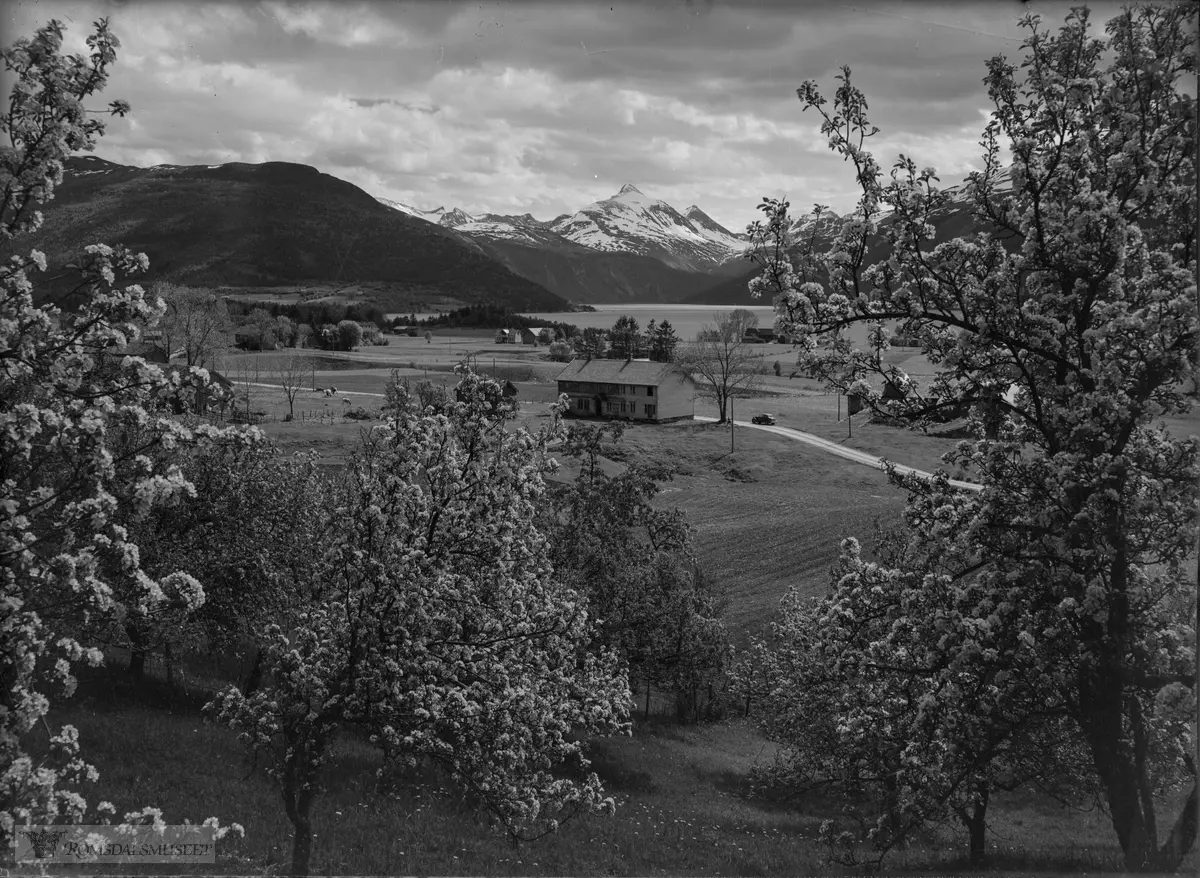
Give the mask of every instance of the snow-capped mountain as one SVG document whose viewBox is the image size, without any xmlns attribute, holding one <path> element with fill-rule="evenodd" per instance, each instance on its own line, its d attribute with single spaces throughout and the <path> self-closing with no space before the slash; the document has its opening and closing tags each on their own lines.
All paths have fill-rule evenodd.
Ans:
<svg viewBox="0 0 1200 878">
<path fill-rule="evenodd" d="M 666 202 L 649 198 L 633 185 L 627 184 L 613 197 L 596 202 L 573 214 L 565 214 L 548 221 L 538 220 L 530 214 L 510 215 L 489 213 L 473 216 L 458 208 L 426 210 L 381 197 L 379 202 L 415 217 L 485 240 L 514 242 L 529 246 L 562 248 L 574 245 L 596 251 L 632 253 L 656 258 L 669 266 L 689 271 L 707 271 L 735 257 L 745 249 L 747 237 L 729 231 L 693 204 L 682 214 Z"/>
<path fill-rule="evenodd" d="M 542 284 L 571 300 L 593 302 L 632 301 L 658 302 L 676 301 L 718 278 L 742 270 L 738 258 L 748 244 L 746 236 L 733 234 L 693 204 L 683 214 L 665 202 L 648 198 L 635 187 L 627 184 L 614 197 L 593 203 L 575 213 L 544 221 L 528 213 L 518 215 L 491 213 L 471 215 L 458 208 L 425 210 L 380 197 L 381 204 L 436 224 L 475 244 L 522 276 Z"/>
<path fill-rule="evenodd" d="M 748 240 L 748 236 L 744 233 L 733 233 L 715 221 L 696 205 L 691 205 L 685 210 L 684 215 L 700 233 L 713 240 L 722 242 L 732 238 L 742 241 Z"/>
<path fill-rule="evenodd" d="M 631 184 L 625 184 L 615 196 L 593 203 L 572 215 L 555 222 L 551 229 L 569 240 L 600 251 L 636 253 L 655 257 L 672 266 L 693 271 L 702 271 L 721 263 L 744 248 L 744 241 L 718 224 L 693 205 L 687 216 L 665 202 L 648 197 Z"/>
<path fill-rule="evenodd" d="M 508 241 L 535 247 L 545 247 L 553 249 L 576 248 L 581 247 L 551 231 L 543 225 L 531 225 L 479 218 L 452 227 L 457 231 L 478 238 L 490 241 Z"/>
<path fill-rule="evenodd" d="M 948 204 L 940 210 L 944 210 L 969 206 L 971 196 L 968 188 L 970 184 L 967 179 L 961 183 L 945 187 L 942 191 L 948 196 Z M 1006 167 L 998 170 L 993 176 L 993 186 L 996 191 L 1003 192 L 1012 189 L 1012 182 L 1011 167 Z"/>
<path fill-rule="evenodd" d="M 460 229 L 461 227 L 475 222 L 475 218 L 458 208 L 454 208 L 447 211 L 443 211 L 438 221 L 439 225 L 454 229 Z"/>
<path fill-rule="evenodd" d="M 817 215 L 810 211 L 794 219 L 790 228 L 793 237 L 802 237 L 811 238 L 814 234 L 819 237 L 831 237 L 839 230 L 843 217 L 831 210 L 826 208 Z"/>
<path fill-rule="evenodd" d="M 528 213 L 520 215 L 508 215 L 487 213 L 477 217 L 477 221 L 489 223 L 500 223 L 529 228 L 549 228 L 555 220 L 547 221 L 538 220 Z"/>
<path fill-rule="evenodd" d="M 385 205 L 414 217 L 435 223 L 439 223 L 445 210 L 442 206 L 431 210 L 425 210 L 408 205 L 404 203 L 381 197 L 377 197 L 376 200 Z"/>
</svg>

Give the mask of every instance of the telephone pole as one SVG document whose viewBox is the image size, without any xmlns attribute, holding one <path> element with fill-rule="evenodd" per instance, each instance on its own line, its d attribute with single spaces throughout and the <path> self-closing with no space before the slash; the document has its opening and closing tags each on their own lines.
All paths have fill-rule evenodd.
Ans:
<svg viewBox="0 0 1200 878">
<path fill-rule="evenodd" d="M 733 408 L 733 402 L 734 398 L 732 394 L 729 397 L 729 416 L 731 431 L 731 454 L 734 452 L 735 444 L 734 417 Z"/>
</svg>

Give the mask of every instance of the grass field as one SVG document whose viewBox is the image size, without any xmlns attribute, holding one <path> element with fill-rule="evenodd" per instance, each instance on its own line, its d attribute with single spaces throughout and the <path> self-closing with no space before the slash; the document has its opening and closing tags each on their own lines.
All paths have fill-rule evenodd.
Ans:
<svg viewBox="0 0 1200 878">
<path fill-rule="evenodd" d="M 762 629 L 790 586 L 814 594 L 828 587 L 828 570 L 842 538 L 855 535 L 868 544 L 875 520 L 899 521 L 904 499 L 881 472 L 782 437 L 749 428 L 736 428 L 731 453 L 729 428 L 710 424 L 680 422 L 669 426 L 631 425 L 624 438 L 633 456 L 668 464 L 677 474 L 664 491 L 661 501 L 684 508 L 692 525 L 701 565 L 732 596 L 726 618 L 736 639 Z M 453 388 L 453 365 L 469 352 L 483 370 L 514 379 L 521 404 L 520 424 L 536 425 L 548 417 L 546 408 L 556 397 L 554 378 L 563 367 L 541 359 L 544 351 L 532 347 L 489 344 L 490 340 L 455 334 L 445 338 L 453 359 L 436 344 L 405 337 L 397 345 L 326 356 L 340 367 L 315 371 L 315 386 L 333 386 L 356 407 L 378 410 L 391 370 L 412 381 L 427 379 Z M 824 393 L 815 380 L 767 377 L 760 397 L 736 401 L 734 415 L 741 421 L 760 411 L 775 413 L 779 425 L 797 428 L 875 456 L 931 471 L 944 467 L 940 459 L 957 441 L 867 422 L 861 413 L 848 425 L 843 399 L 840 421 L 837 395 Z M 344 419 L 342 401 L 303 390 L 295 405 L 298 421 L 283 422 L 288 407 L 280 391 L 251 387 L 251 409 L 268 414 L 263 429 L 287 452 L 315 450 L 329 463 L 338 464 L 370 423 Z M 256 362 L 265 383 L 278 353 L 246 356 L 229 374 L 235 378 Z M 1172 426 L 1180 431 L 1200 432 L 1198 412 Z M 716 416 L 715 405 L 698 399 L 696 414 Z"/>
<path fill-rule="evenodd" d="M 845 536 L 860 536 L 868 545 L 874 519 L 897 520 L 903 508 L 903 495 L 887 483 L 886 474 L 777 435 L 750 429 L 738 428 L 732 453 L 728 427 L 681 422 L 660 427 L 637 425 L 626 430 L 624 442 L 635 457 L 668 465 L 677 472 L 662 494 L 662 502 L 678 506 L 687 513 L 702 569 L 729 592 L 730 603 L 725 615 L 731 631 L 738 639 L 768 623 L 789 586 L 816 595 L 829 587 L 828 569 L 836 557 L 838 544 Z"/>
<path fill-rule="evenodd" d="M 677 474 L 664 488 L 661 502 L 681 507 L 689 515 L 702 568 L 732 595 L 726 618 L 737 637 L 761 628 L 791 584 L 813 594 L 828 586 L 827 570 L 836 556 L 838 541 L 851 534 L 869 540 L 874 519 L 898 520 L 904 496 L 888 483 L 884 473 L 780 436 L 743 427 L 737 429 L 731 454 L 729 428 L 712 424 L 681 422 L 661 426 L 632 424 L 623 438 L 631 458 L 665 464 Z M 269 419 L 259 426 L 286 452 L 317 451 L 327 463 L 338 464 L 373 422 L 346 420 L 342 401 L 306 392 L 296 401 L 297 421 L 282 421 L 289 408 L 280 391 L 251 387 L 251 410 L 267 412 Z M 379 396 L 390 372 L 374 368 L 327 374 L 353 406 L 377 410 L 383 401 Z M 535 427 L 548 419 L 548 405 L 555 399 L 555 386 L 548 382 L 518 382 L 522 408 L 519 423 Z M 869 450 L 892 441 L 944 443 L 927 437 L 878 435 L 861 443 Z M 924 455 L 913 450 L 895 454 L 904 464 L 936 465 L 936 447 Z M 453 388 L 453 374 L 434 372 L 431 379 Z M 425 377 L 424 371 L 404 368 L 398 374 L 416 381 Z M 873 427 L 874 434 L 903 434 L 893 428 Z M 797 426 L 803 422 L 781 418 L 780 423 Z"/>
<path fill-rule="evenodd" d="M 354 738 L 342 738 L 323 778 L 328 791 L 314 805 L 313 874 L 599 875 L 783 875 L 844 873 L 826 863 L 815 837 L 822 819 L 838 817 L 838 806 L 815 796 L 793 804 L 756 796 L 747 783 L 750 767 L 773 751 L 748 720 L 735 719 L 703 726 L 679 727 L 656 722 L 636 725 L 633 736 L 590 742 L 589 757 L 618 806 L 614 816 L 586 816 L 566 823 L 558 834 L 515 848 L 472 816 L 470 806 L 430 769 L 377 778 L 378 756 Z M 235 874 L 285 874 L 291 847 L 291 832 L 279 795 L 262 773 L 249 767 L 233 733 L 204 721 L 196 700 L 148 700 L 144 688 L 133 701 L 128 688 L 108 677 L 83 685 L 67 709 L 56 709 L 53 720 L 74 722 L 103 779 L 95 795 L 113 800 L 119 811 L 151 803 L 163 809 L 167 823 L 216 817 L 245 826 L 245 838 L 220 842 L 217 867 L 178 867 L 172 871 Z M 1000 794 L 993 799 L 989 854 L 991 869 L 1028 874 L 1032 871 L 1119 871 L 1119 852 L 1106 817 L 1096 810 L 1080 811 L 1028 796 Z M 952 826 L 931 831 L 886 861 L 888 874 L 966 873 L 964 839 Z M 103 874 L 103 867 L 81 870 Z"/>
</svg>

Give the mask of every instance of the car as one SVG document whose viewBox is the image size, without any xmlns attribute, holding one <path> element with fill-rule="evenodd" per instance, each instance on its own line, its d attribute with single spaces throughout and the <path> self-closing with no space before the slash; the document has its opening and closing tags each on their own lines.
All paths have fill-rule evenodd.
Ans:
<svg viewBox="0 0 1200 878">
<path fill-rule="evenodd" d="M 752 417 L 752 423 L 756 425 L 775 425 L 776 421 L 773 415 L 766 413 L 761 413 Z"/>
</svg>

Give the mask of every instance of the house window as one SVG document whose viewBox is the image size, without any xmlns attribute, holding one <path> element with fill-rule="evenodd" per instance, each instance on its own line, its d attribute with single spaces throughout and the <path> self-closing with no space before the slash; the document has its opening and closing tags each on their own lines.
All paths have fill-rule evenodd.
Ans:
<svg viewBox="0 0 1200 878">
<path fill-rule="evenodd" d="M 652 418 L 656 416 L 656 406 L 647 404 L 645 407 L 645 412 L 646 416 Z"/>
<path fill-rule="evenodd" d="M 648 386 L 647 389 L 647 396 L 654 396 L 654 386 Z"/>
</svg>

